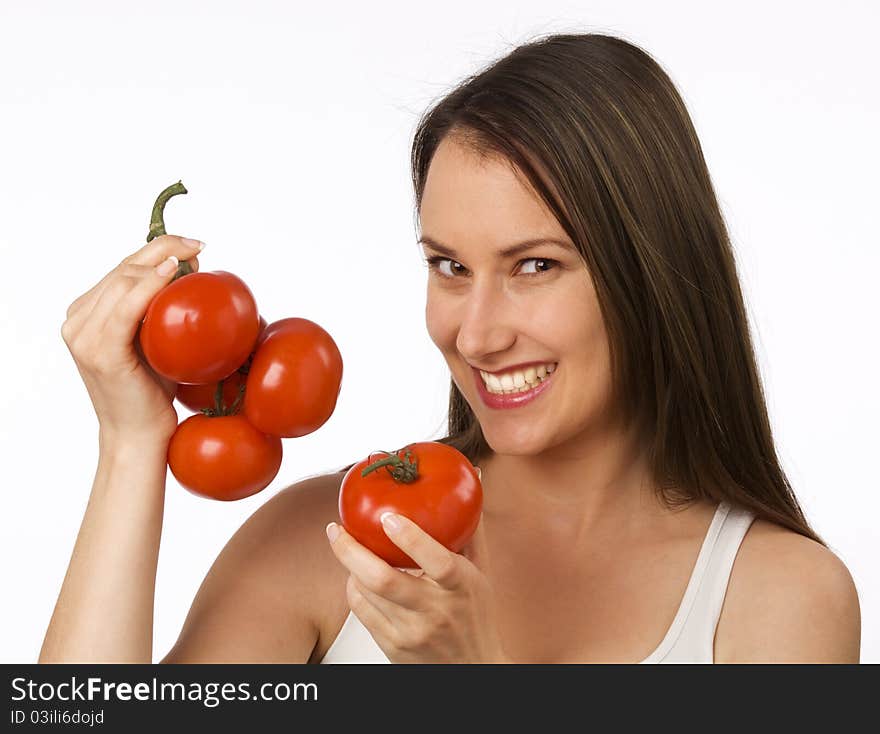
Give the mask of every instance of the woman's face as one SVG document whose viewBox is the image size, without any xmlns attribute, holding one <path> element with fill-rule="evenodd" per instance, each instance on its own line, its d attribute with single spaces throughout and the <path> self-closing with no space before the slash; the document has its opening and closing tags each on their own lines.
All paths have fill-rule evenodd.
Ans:
<svg viewBox="0 0 880 734">
<path fill-rule="evenodd" d="M 609 346 L 596 295 L 586 266 L 564 230 L 523 177 L 517 176 L 508 161 L 493 157 L 486 159 L 447 136 L 438 146 L 429 168 L 420 211 L 421 239 L 426 258 L 441 257 L 429 268 L 425 320 L 430 337 L 445 357 L 453 379 L 479 420 L 486 440 L 496 454 L 535 455 L 597 430 L 605 419 L 611 386 Z M 483 398 L 478 382 L 484 380 L 478 370 L 502 374 L 523 363 L 556 364 L 544 389 L 531 401 L 514 408 L 495 408 Z M 510 256 L 500 256 L 499 251 L 536 238 L 556 238 L 569 247 L 545 242 Z M 433 240 L 449 252 L 425 242 Z"/>
</svg>

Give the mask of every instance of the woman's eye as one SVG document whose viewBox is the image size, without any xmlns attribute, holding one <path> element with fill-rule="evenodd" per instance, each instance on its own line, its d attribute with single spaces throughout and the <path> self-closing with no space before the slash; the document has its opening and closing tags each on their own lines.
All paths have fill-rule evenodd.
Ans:
<svg viewBox="0 0 880 734">
<path fill-rule="evenodd" d="M 448 258 L 438 256 L 428 257 L 426 261 L 428 264 L 429 268 L 443 277 L 447 278 L 454 277 L 453 274 L 443 271 L 440 266 L 444 263 L 449 263 L 452 265 L 461 265 Z"/>
<path fill-rule="evenodd" d="M 440 256 L 435 256 L 425 259 L 430 269 L 445 278 L 451 278 L 456 277 L 455 273 L 460 273 L 466 269 L 454 260 Z M 556 261 L 546 258 L 530 258 L 521 260 L 519 264 L 534 262 L 535 263 L 541 263 L 544 268 L 552 269 L 557 265 Z M 541 269 L 533 272 L 524 272 L 522 274 L 528 277 L 540 275 L 548 271 L 545 269 Z M 441 265 L 448 262 L 451 266 L 451 272 L 447 272 L 441 269 Z M 460 269 L 455 269 L 456 264 Z"/>
<path fill-rule="evenodd" d="M 548 269 L 552 269 L 552 267 L 547 267 L 549 263 L 554 263 L 556 262 L 545 258 L 530 258 L 520 262 L 523 263 L 532 262 L 537 263 L 541 263 L 543 267 Z M 540 274 L 548 270 L 537 270 L 534 272 L 528 272 L 522 273 L 528 275 L 535 275 Z"/>
</svg>

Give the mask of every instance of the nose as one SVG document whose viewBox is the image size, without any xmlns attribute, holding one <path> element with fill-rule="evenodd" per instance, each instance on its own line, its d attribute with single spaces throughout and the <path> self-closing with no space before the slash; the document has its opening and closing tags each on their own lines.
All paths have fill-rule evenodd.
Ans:
<svg viewBox="0 0 880 734">
<path fill-rule="evenodd" d="M 469 361 L 482 362 L 484 355 L 504 351 L 515 341 L 517 324 L 520 318 L 516 304 L 501 290 L 495 287 L 488 281 L 480 282 L 475 278 L 473 285 L 461 304 L 459 327 L 456 343 L 459 352 Z"/>
</svg>

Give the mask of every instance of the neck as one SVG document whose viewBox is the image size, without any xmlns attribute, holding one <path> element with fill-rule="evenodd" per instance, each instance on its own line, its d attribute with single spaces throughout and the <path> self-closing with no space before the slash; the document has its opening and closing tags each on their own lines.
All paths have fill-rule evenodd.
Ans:
<svg viewBox="0 0 880 734">
<path fill-rule="evenodd" d="M 551 529 L 554 535 L 575 542 L 583 536 L 600 537 L 608 533 L 621 533 L 628 529 L 636 530 L 642 524 L 666 512 L 656 497 L 647 456 L 648 447 L 635 430 L 621 430 L 580 437 L 536 455 L 492 454 L 479 463 L 483 474 L 485 515 L 524 529 Z"/>
</svg>

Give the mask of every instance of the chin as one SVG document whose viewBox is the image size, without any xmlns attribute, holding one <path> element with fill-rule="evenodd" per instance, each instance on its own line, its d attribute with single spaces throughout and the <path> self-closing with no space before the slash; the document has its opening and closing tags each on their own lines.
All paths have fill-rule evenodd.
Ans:
<svg viewBox="0 0 880 734">
<path fill-rule="evenodd" d="M 548 449 L 547 436 L 538 436 L 532 430 L 520 431 L 505 431 L 501 432 L 486 430 L 486 426 L 481 424 L 485 441 L 494 453 L 512 456 L 530 456 L 539 454 Z"/>
</svg>

